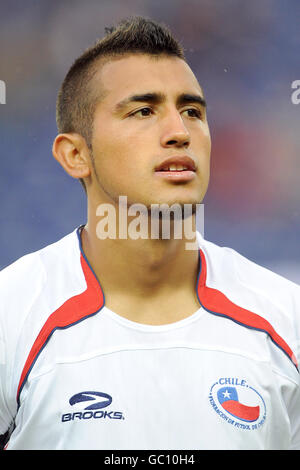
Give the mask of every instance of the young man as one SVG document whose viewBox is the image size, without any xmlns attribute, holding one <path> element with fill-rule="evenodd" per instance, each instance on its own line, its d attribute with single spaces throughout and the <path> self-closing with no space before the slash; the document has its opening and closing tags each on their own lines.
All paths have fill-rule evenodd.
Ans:
<svg viewBox="0 0 300 470">
<path fill-rule="evenodd" d="M 127 228 L 132 220 L 132 204 L 144 205 L 149 222 L 153 204 L 191 206 L 194 222 L 196 205 L 202 201 L 208 187 L 211 145 L 203 91 L 184 57 L 183 50 L 164 26 L 142 18 L 134 18 L 121 23 L 75 61 L 62 84 L 57 103 L 58 134 L 53 145 L 53 154 L 68 174 L 81 181 L 87 194 L 88 222 L 56 243 L 19 260 L 1 273 L 0 359 L 0 432 L 7 449 L 300 449 L 300 397 L 298 363 L 299 353 L 299 287 L 292 283 L 254 264 L 228 248 L 220 248 L 197 235 L 198 250 L 187 250 L 187 236 L 162 238 L 163 217 L 158 217 L 160 237 L 125 237 L 121 218 L 120 196 L 126 196 Z M 118 236 L 106 238 L 99 232 L 99 215 L 103 207 L 114 208 Z"/>
</svg>

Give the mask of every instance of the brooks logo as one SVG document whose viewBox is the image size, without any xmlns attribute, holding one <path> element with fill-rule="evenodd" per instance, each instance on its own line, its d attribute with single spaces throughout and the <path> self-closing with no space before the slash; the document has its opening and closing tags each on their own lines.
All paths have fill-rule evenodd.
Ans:
<svg viewBox="0 0 300 470">
<path fill-rule="evenodd" d="M 76 405 L 75 408 L 83 411 L 76 411 L 72 413 L 66 413 L 61 416 L 61 422 L 70 422 L 80 420 L 98 419 L 119 420 L 123 420 L 125 419 L 122 412 L 116 411 L 103 411 L 102 409 L 107 407 L 111 405 L 112 401 L 112 397 L 108 394 L 102 392 L 92 391 L 86 391 L 75 394 L 69 400 L 69 404 L 72 406 Z M 92 402 L 92 403 L 87 405 L 87 402 Z"/>
</svg>

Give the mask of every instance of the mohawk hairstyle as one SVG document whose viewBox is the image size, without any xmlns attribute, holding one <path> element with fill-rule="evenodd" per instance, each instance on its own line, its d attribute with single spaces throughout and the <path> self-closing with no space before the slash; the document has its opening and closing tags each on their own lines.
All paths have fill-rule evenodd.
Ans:
<svg viewBox="0 0 300 470">
<path fill-rule="evenodd" d="M 85 139 L 90 151 L 92 139 L 94 110 L 101 95 L 101 91 L 96 93 L 90 83 L 99 66 L 100 58 L 112 59 L 123 55 L 136 53 L 147 54 L 154 56 L 164 55 L 178 57 L 185 60 L 184 51 L 181 45 L 172 35 L 167 26 L 143 17 L 136 16 L 123 20 L 115 26 L 105 28 L 106 35 L 78 57 L 70 68 L 64 79 L 58 94 L 56 106 L 56 120 L 59 133 L 75 132 L 81 134 Z M 85 188 L 84 181 L 79 180 Z"/>
</svg>

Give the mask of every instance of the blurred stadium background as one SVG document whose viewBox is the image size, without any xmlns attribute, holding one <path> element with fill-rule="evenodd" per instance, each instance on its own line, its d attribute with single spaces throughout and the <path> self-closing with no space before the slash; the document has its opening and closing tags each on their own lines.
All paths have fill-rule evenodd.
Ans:
<svg viewBox="0 0 300 470">
<path fill-rule="evenodd" d="M 255 0 L 249 1 L 235 0 L 79 0 L 3 0 L 0 4 L 0 79 L 5 81 L 7 89 L 6 104 L 0 106 L 0 144 L 1 160 L 0 183 L 1 201 L 0 268 L 4 267 L 22 255 L 55 241 L 86 221 L 86 200 L 80 184 L 66 175 L 52 157 L 51 148 L 56 133 L 55 114 L 55 102 L 58 88 L 67 70 L 75 58 L 98 38 L 103 36 L 105 26 L 110 26 L 121 19 L 134 14 L 144 15 L 168 24 L 177 38 L 183 42 L 187 57 L 203 88 L 208 102 L 208 115 L 213 142 L 211 183 L 205 201 L 205 237 L 218 244 L 231 247 L 252 260 L 300 284 L 300 251 L 299 247 L 300 225 L 300 158 L 300 107 L 291 102 L 291 83 L 300 78 L 299 56 L 300 46 L 300 2 L 296 0 Z"/>
</svg>

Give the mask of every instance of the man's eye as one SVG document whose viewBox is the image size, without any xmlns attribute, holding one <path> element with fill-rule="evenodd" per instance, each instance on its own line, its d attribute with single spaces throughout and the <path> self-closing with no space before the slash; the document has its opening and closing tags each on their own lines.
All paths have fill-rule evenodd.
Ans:
<svg viewBox="0 0 300 470">
<path fill-rule="evenodd" d="M 189 117 L 192 117 L 201 119 L 202 115 L 201 111 L 195 108 L 190 108 L 183 111 L 187 113 Z"/>
<path fill-rule="evenodd" d="M 139 116 L 146 117 L 151 115 L 152 113 L 152 109 L 148 107 L 144 107 L 130 114 L 130 116 Z"/>
</svg>

